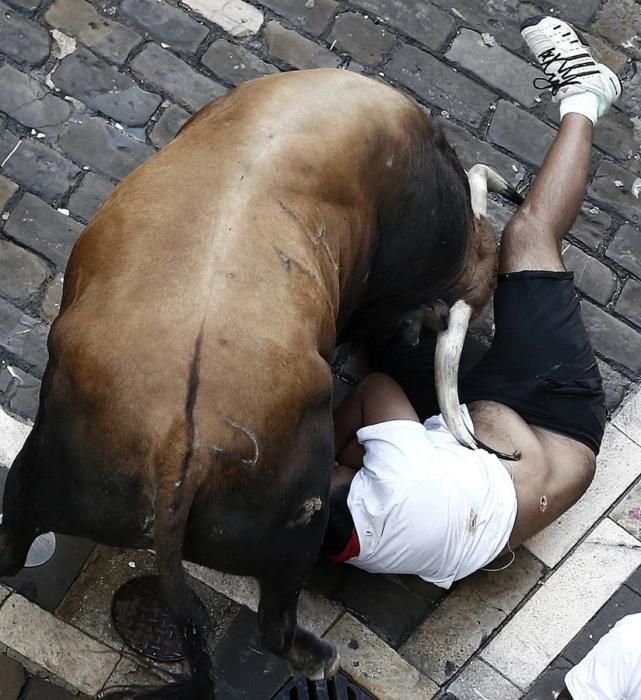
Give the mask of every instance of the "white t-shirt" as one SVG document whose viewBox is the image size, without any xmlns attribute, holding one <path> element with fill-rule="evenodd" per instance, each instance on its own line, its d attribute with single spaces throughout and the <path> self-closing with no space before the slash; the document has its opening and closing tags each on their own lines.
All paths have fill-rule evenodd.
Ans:
<svg viewBox="0 0 641 700">
<path fill-rule="evenodd" d="M 574 700 L 641 700 L 641 613 L 626 616 L 620 620 L 610 632 L 604 636 L 579 664 L 566 674 L 565 683 Z"/>
<path fill-rule="evenodd" d="M 405 420 L 395 420 L 360 428 L 356 437 L 365 449 L 363 466 L 353 479 L 347 501 L 360 543 L 360 554 L 347 562 L 370 572 L 416 574 L 425 580 L 445 588 L 489 563 L 499 555 L 507 543 L 515 521 L 517 506 L 515 490 L 510 475 L 497 457 L 482 450 L 471 450 L 459 444 L 446 427 L 441 416 L 436 416 L 423 423 Z M 466 407 L 462 406 L 463 415 L 470 429 L 473 425 Z"/>
</svg>

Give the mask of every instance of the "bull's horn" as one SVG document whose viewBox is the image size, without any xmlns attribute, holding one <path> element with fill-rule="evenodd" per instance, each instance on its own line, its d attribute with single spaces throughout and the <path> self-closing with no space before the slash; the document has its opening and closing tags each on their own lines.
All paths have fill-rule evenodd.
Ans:
<svg viewBox="0 0 641 700">
<path fill-rule="evenodd" d="M 504 460 L 515 461 L 519 460 L 522 455 L 517 451 L 511 454 L 501 452 L 489 447 L 475 437 L 466 426 L 460 407 L 458 392 L 458 372 L 461 354 L 467 330 L 472 313 L 472 307 L 463 300 L 458 300 L 450 309 L 448 328 L 438 333 L 435 357 L 435 380 L 438 402 L 446 426 L 459 443 L 471 449 L 482 448 Z"/>
<path fill-rule="evenodd" d="M 523 199 L 516 189 L 509 184 L 501 175 L 492 168 L 483 164 L 475 164 L 467 173 L 470 186 L 472 209 L 476 218 L 487 215 L 487 197 L 488 191 L 497 193 L 518 204 L 522 203 Z"/>
<path fill-rule="evenodd" d="M 438 333 L 436 346 L 435 363 L 435 381 L 439 406 L 448 429 L 461 444 L 471 449 L 477 449 L 478 445 L 465 424 L 460 408 L 458 393 L 458 371 L 461 354 L 467 330 L 472 313 L 472 307 L 462 300 L 458 300 L 450 309 L 447 329 Z"/>
</svg>

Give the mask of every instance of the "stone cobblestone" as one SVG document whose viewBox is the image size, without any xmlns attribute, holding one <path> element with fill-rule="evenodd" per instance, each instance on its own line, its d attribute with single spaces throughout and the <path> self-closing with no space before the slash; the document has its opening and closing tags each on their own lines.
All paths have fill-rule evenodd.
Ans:
<svg viewBox="0 0 641 700">
<path fill-rule="evenodd" d="M 124 133 L 98 118 L 83 118 L 69 123 L 62 133 L 59 143 L 60 147 L 73 159 L 84 167 L 90 165 L 111 178 L 119 180 L 125 177 L 128 173 L 154 153 L 153 148 Z"/>
<path fill-rule="evenodd" d="M 170 105 L 163 113 L 157 122 L 150 134 L 150 141 L 156 146 L 161 148 L 168 144 L 175 136 L 179 130 L 191 116 L 187 111 L 175 105 Z"/>
<path fill-rule="evenodd" d="M 8 63 L 0 67 L 0 111 L 24 125 L 28 127 L 42 128 L 63 123 L 68 119 L 72 111 L 71 105 L 67 102 L 54 95 L 48 87 L 42 85 L 39 81 L 16 69 Z"/>
<path fill-rule="evenodd" d="M 564 249 L 563 260 L 567 268 L 574 272 L 574 283 L 578 290 L 603 305 L 608 303 L 617 289 L 617 277 L 609 267 L 584 252 L 576 246 L 569 245 Z"/>
<path fill-rule="evenodd" d="M 119 10 L 120 16 L 124 16 L 137 26 L 139 30 L 146 33 L 160 42 L 168 44 L 172 49 L 180 52 L 195 53 L 209 33 L 209 29 L 196 21 L 184 12 L 166 2 L 157 0 L 123 0 Z"/>
<path fill-rule="evenodd" d="M 9 201 L 18 190 L 18 185 L 7 178 L 3 176 L 0 176 L 0 210 L 3 210 L 8 201 Z"/>
<path fill-rule="evenodd" d="M 76 98 L 92 109 L 115 119 L 128 126 L 144 126 L 160 104 L 162 98 L 140 88 L 130 76 L 119 72 L 86 49 L 79 49 L 62 60 L 52 77 L 55 86 L 63 92 Z"/>
<path fill-rule="evenodd" d="M 202 63 L 214 73 L 217 77 L 234 85 L 269 74 L 277 73 L 278 69 L 258 57 L 242 46 L 238 46 L 224 39 L 213 42 L 202 58 Z"/>
<path fill-rule="evenodd" d="M 110 19 L 99 13 L 90 3 L 83 0 L 55 0 L 44 16 L 48 24 L 77 39 L 102 56 L 118 64 L 123 64 L 131 52 L 141 41 L 141 37 L 133 30 Z"/>
<path fill-rule="evenodd" d="M 440 50 L 445 46 L 456 25 L 453 17 L 444 11 L 425 0 L 415 0 L 409 3 L 398 0 L 351 0 L 351 4 L 370 13 L 392 27 L 406 34 L 426 47 L 433 50 Z"/>
<path fill-rule="evenodd" d="M 615 307 L 616 311 L 622 316 L 641 328 L 641 283 L 633 279 L 630 279 L 626 281 Z"/>
<path fill-rule="evenodd" d="M 176 99 L 195 111 L 225 92 L 225 88 L 203 75 L 194 70 L 191 66 L 161 47 L 151 43 L 146 45 L 142 52 L 136 56 L 132 63 L 132 70 L 142 79 Z"/>
<path fill-rule="evenodd" d="M 641 231 L 627 224 L 619 229 L 606 251 L 607 256 L 637 276 L 641 278 Z"/>
<path fill-rule="evenodd" d="M 481 161 L 493 166 L 515 186 L 524 187 L 536 171 L 559 123 L 558 107 L 531 85 L 539 73 L 519 34 L 521 21 L 548 11 L 578 23 L 597 56 L 622 76 L 625 91 L 616 108 L 600 121 L 594 133 L 593 182 L 563 254 L 583 298 L 582 311 L 595 348 L 615 426 L 609 425 L 593 486 L 574 508 L 523 548 L 515 564 L 499 574 L 477 574 L 446 592 L 411 576 L 382 577 L 344 568 L 318 574 L 302 596 L 300 624 L 337 640 L 343 654 L 343 668 L 382 700 L 411 697 L 467 700 L 471 698 L 541 700 L 535 687 L 516 689 L 533 661 L 517 659 L 521 668 L 500 666 L 511 654 L 483 657 L 488 640 L 512 625 L 527 602 L 546 590 L 561 561 L 577 558 L 577 543 L 592 527 L 601 530 L 614 520 L 638 537 L 637 521 L 628 514 L 639 506 L 641 444 L 633 423 L 620 423 L 616 409 L 638 385 L 641 369 L 641 199 L 641 80 L 640 5 L 632 0 L 540 0 L 479 3 L 475 0 L 153 0 L 0 0 L 0 163 L 8 158 L 0 176 L 0 369 L 0 406 L 12 415 L 34 419 L 46 355 L 46 334 L 60 307 L 65 263 L 76 239 L 115 184 L 171 140 L 191 114 L 231 86 L 285 69 L 340 65 L 393 84 L 416 97 L 446 133 L 465 167 Z M 224 694 L 246 694 L 244 688 L 279 689 L 289 675 L 285 665 L 258 651 L 255 616 L 237 603 L 256 608 L 258 591 L 255 582 L 195 567 L 197 590 L 219 619 L 210 639 Z M 122 640 L 105 633 L 115 578 L 95 568 L 86 569 L 75 583 L 50 576 L 57 601 L 71 587 L 55 619 L 74 604 L 73 624 L 117 650 L 112 671 L 100 664 L 112 682 L 158 682 L 166 667 L 121 654 Z M 73 648 L 51 683 L 37 676 L 50 675 L 33 661 L 47 650 L 29 650 L 21 700 L 67 698 L 85 653 Z M 487 218 L 501 230 L 516 208 L 493 195 Z M 139 554 L 118 553 L 120 580 L 141 572 L 129 567 Z M 493 316 L 489 308 L 475 328 L 486 344 L 492 332 Z M 35 596 L 40 606 L 56 608 L 48 591 Z M 617 600 L 597 616 L 610 623 Z M 591 606 L 576 605 L 572 625 Z M 5 689 L 0 655 L 0 698 Z M 641 589 L 639 573 L 628 589 Z M 0 586 L 0 607 L 9 593 Z M 562 679 L 561 663 L 551 670 Z M 530 629 L 522 638 L 539 639 Z M 38 636 L 24 632 L 27 643 Z M 0 491 L 7 472 L 0 471 Z"/>
<path fill-rule="evenodd" d="M 529 163 L 540 166 L 547 150 L 554 138 L 556 131 L 525 111 L 506 101 L 499 101 L 490 126 L 488 137 L 493 143 L 517 155 L 522 159 Z"/>
<path fill-rule="evenodd" d="M 253 6 L 242 0 L 184 0 L 184 4 L 199 13 L 204 17 L 218 25 L 232 36 L 239 38 L 244 38 L 257 33 L 263 23 L 263 13 Z"/>
<path fill-rule="evenodd" d="M 45 202 L 32 194 L 25 192 L 5 225 L 6 234 L 15 240 L 36 251 L 55 263 L 60 269 L 64 268 L 71 249 L 82 229 L 81 224 L 49 207 Z"/>
<path fill-rule="evenodd" d="M 41 142 L 24 139 L 4 165 L 4 173 L 12 179 L 22 184 L 36 194 L 41 196 L 49 202 L 59 201 L 71 186 L 80 172 L 77 166 L 48 146 Z"/>
<path fill-rule="evenodd" d="M 539 70 L 514 55 L 478 32 L 462 29 L 457 36 L 445 56 L 447 59 L 479 77 L 493 89 L 499 90 L 528 107 L 534 106 L 539 92 L 533 85 L 533 81 L 541 75 Z"/>
<path fill-rule="evenodd" d="M 356 13 L 346 13 L 339 15 L 327 40 L 332 44 L 336 41 L 335 48 L 337 52 L 345 52 L 365 66 L 372 66 L 380 63 L 384 56 L 392 49 L 396 42 L 396 37 L 383 27 Z"/>
<path fill-rule="evenodd" d="M 30 21 L 24 19 L 4 3 L 0 3 L 0 47 L 2 52 L 18 63 L 36 65 L 43 63 L 49 54 L 50 44 L 49 34 L 43 27 Z"/>
<path fill-rule="evenodd" d="M 71 196 L 68 203 L 69 210 L 75 217 L 86 223 L 92 218 L 102 203 L 114 187 L 112 183 L 104 178 L 91 172 L 85 174 L 80 185 Z"/>
<path fill-rule="evenodd" d="M 467 122 L 470 126 L 478 127 L 489 108 L 496 100 L 496 96 L 488 90 L 427 53 L 405 44 L 385 68 L 385 74 L 390 78 L 407 87 L 423 99 L 456 118 Z"/>
<path fill-rule="evenodd" d="M 311 2 L 298 0 L 264 0 L 261 4 L 277 13 L 305 32 L 315 35 L 320 35 L 327 27 L 331 19 L 340 5 L 334 0 L 315 0 Z"/>
<path fill-rule="evenodd" d="M 641 214 L 641 202 L 632 193 L 636 178 L 634 174 L 608 161 L 604 161 L 597 171 L 588 192 L 588 196 L 601 204 L 611 208 L 623 217 L 638 221 Z"/>
<path fill-rule="evenodd" d="M 600 34 L 611 43 L 620 47 L 638 58 L 641 57 L 641 38 L 638 33 L 641 22 L 641 7 L 633 0 L 608 0 L 605 4 L 604 8 L 594 26 L 595 31 Z"/>
<path fill-rule="evenodd" d="M 283 27 L 274 20 L 267 24 L 264 33 L 267 51 L 274 57 L 296 68 L 302 69 L 307 68 L 336 68 L 340 63 L 340 58 L 325 48 L 300 35 L 294 31 Z"/>
</svg>

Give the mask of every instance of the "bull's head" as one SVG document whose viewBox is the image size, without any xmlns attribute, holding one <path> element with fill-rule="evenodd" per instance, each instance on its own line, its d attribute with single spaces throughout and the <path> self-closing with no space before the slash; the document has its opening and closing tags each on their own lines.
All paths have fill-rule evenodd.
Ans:
<svg viewBox="0 0 641 700">
<path fill-rule="evenodd" d="M 502 177 L 488 166 L 479 164 L 472 167 L 468 173 L 474 221 L 465 270 L 458 286 L 461 291 L 460 297 L 450 308 L 446 329 L 439 331 L 437 338 L 435 364 L 437 394 L 440 408 L 447 427 L 460 443 L 472 449 L 485 448 L 466 427 L 460 409 L 457 385 L 458 370 L 463 345 L 470 320 L 481 311 L 490 298 L 495 285 L 498 260 L 496 236 L 486 219 L 488 191 L 496 192 L 519 204 L 523 200 L 518 192 Z M 516 455 L 507 455 L 490 450 L 506 459 L 515 459 Z"/>
</svg>

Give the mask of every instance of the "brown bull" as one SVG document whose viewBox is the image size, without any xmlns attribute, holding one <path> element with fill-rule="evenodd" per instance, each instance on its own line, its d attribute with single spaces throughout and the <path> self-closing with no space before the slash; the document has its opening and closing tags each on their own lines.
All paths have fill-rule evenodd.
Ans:
<svg viewBox="0 0 641 700">
<path fill-rule="evenodd" d="M 391 332 L 402 319 L 420 317 L 443 328 L 451 302 L 463 297 L 477 309 L 485 303 L 494 285 L 496 241 L 481 219 L 473 218 L 466 175 L 444 139 L 416 104 L 388 86 L 347 72 L 332 70 L 283 74 L 245 84 L 202 110 L 166 149 L 132 173 L 107 200 L 74 247 L 67 269 L 61 311 L 49 335 L 49 354 L 35 426 L 8 475 L 0 537 L 0 575 L 17 573 L 35 536 L 49 530 L 88 537 L 111 546 L 155 548 L 164 591 L 184 639 L 193 679 L 166 691 L 162 697 L 211 698 L 215 692 L 212 665 L 185 582 L 181 558 L 235 574 L 256 576 L 260 584 L 259 628 L 264 645 L 311 678 L 330 677 L 339 665 L 334 647 L 296 626 L 296 600 L 319 551 L 326 523 L 329 476 L 333 462 L 332 379 L 328 362 L 337 341 Z"/>
</svg>

